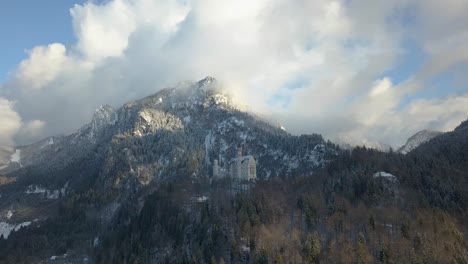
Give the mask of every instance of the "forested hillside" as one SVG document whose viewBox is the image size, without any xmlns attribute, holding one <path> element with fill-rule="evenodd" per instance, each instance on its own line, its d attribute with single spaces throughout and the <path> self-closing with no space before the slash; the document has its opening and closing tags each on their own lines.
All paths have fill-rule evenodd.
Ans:
<svg viewBox="0 0 468 264">
<path fill-rule="evenodd" d="M 248 190 L 242 191 L 229 179 L 210 183 L 209 179 L 182 178 L 161 184 L 158 189 L 141 200 L 130 197 L 127 204 L 121 207 L 110 225 L 103 226 L 89 221 L 84 212 L 95 206 L 102 195 L 90 191 L 72 196 L 61 203 L 59 216 L 35 230 L 22 229 L 0 245 L 2 260 L 20 261 L 26 259 L 24 252 L 43 252 L 44 256 L 48 254 L 64 254 L 69 247 L 82 249 L 98 263 L 374 263 L 468 263 L 466 207 L 466 159 L 459 158 L 467 154 L 467 135 L 455 130 L 405 156 L 397 153 L 386 153 L 360 148 L 347 152 L 312 176 L 287 178 L 278 177 L 258 182 Z M 395 178 L 374 175 L 381 170 L 392 174 Z M 456 138 L 458 147 L 448 148 Z M 141 203 L 141 210 L 135 210 Z M 417 154 L 424 151 L 425 155 Z"/>
<path fill-rule="evenodd" d="M 51 138 L 10 151 L 19 157 L 1 169 L 0 186 L 0 263 L 302 263 L 468 263 L 468 137 L 467 120 L 451 132 L 439 135 L 420 145 L 405 155 L 391 151 L 387 153 L 365 148 L 342 150 L 319 135 L 294 136 L 235 107 L 211 85 L 215 80 L 208 78 L 179 90 L 167 89 L 141 100 L 129 103 L 117 110 L 104 106 L 97 110 L 92 121 L 72 135 Z M 221 166 L 226 166 L 239 146 L 243 146 L 246 154 L 255 156 L 259 178 L 256 182 L 244 182 L 228 178 L 213 179 L 211 168 L 212 162 L 218 158 Z"/>
</svg>

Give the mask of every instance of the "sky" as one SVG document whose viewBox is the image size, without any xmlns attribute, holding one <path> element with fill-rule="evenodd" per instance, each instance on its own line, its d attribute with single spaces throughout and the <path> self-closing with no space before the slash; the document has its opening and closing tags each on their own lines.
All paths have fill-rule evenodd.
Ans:
<svg viewBox="0 0 468 264">
<path fill-rule="evenodd" d="M 128 101 L 143 97 L 186 80 L 196 81 L 210 75 L 217 78 L 239 101 L 249 105 L 252 111 L 279 121 L 292 134 L 321 133 L 327 138 L 351 142 L 378 141 L 397 147 L 403 144 L 409 136 L 423 129 L 450 131 L 468 116 L 468 0 L 398 0 L 390 1 L 360 0 L 268 0 L 102 0 L 98 1 L 56 0 L 31 1 L 21 0 L 7 0 L 0 5 L 0 53 L 0 145 L 27 144 L 52 135 L 69 134 L 90 121 L 93 111 L 104 103 L 117 107 Z"/>
<path fill-rule="evenodd" d="M 17 0 L 13 1 L 5 1 L 1 4 L 0 11 L 0 28 L 3 38 L 0 44 L 0 50 L 3 50 L 0 65 L 0 81 L 5 82 L 10 72 L 14 70 L 18 63 L 22 60 L 27 58 L 27 54 L 25 51 L 39 45 L 44 45 L 48 44 L 52 41 L 70 44 L 76 40 L 74 36 L 72 26 L 70 22 L 70 15 L 69 10 L 75 4 L 81 4 L 86 1 L 64 0 L 61 1 L 53 0 L 29 1 L 25 0 Z"/>
</svg>

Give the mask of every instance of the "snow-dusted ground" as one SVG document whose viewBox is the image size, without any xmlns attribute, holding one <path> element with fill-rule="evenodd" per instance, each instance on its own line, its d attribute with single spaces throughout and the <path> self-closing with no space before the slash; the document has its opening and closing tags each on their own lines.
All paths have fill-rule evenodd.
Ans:
<svg viewBox="0 0 468 264">
<path fill-rule="evenodd" d="M 7 239 L 9 235 L 10 235 L 12 231 L 17 231 L 23 227 L 29 226 L 32 223 L 29 221 L 18 224 L 11 224 L 4 222 L 0 222 L 0 237 L 3 236 L 3 238 Z"/>
<path fill-rule="evenodd" d="M 397 179 L 397 177 L 396 176 L 386 172 L 378 172 L 373 174 L 373 178 L 385 178 L 390 180 L 391 181 L 396 181 Z"/>
<path fill-rule="evenodd" d="M 50 146 L 54 145 L 55 141 L 54 143 L 54 139 L 55 138 L 51 137 L 47 139 L 40 148 L 43 149 L 49 146 Z"/>
<path fill-rule="evenodd" d="M 205 202 L 209 199 L 208 198 L 207 196 L 199 196 L 201 197 L 197 197 L 197 202 Z"/>
<path fill-rule="evenodd" d="M 60 195 L 64 196 L 66 191 L 66 185 L 62 188 L 59 190 L 49 190 L 39 185 L 29 185 L 25 192 L 27 194 L 39 194 L 48 199 L 57 199 L 61 196 Z"/>
<path fill-rule="evenodd" d="M 48 191 L 47 194 L 46 198 L 47 197 L 49 199 L 58 199 L 60 195 L 60 191 L 58 190 L 54 190 L 52 191 Z"/>
<path fill-rule="evenodd" d="M 47 189 L 44 188 L 40 186 L 36 185 L 30 185 L 29 187 L 28 185 L 28 189 L 24 192 L 27 194 L 42 194 L 47 192 Z"/>
</svg>

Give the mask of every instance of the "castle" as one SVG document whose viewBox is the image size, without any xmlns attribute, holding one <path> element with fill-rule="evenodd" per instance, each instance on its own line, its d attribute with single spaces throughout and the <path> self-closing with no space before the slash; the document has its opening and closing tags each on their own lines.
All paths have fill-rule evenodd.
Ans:
<svg viewBox="0 0 468 264">
<path fill-rule="evenodd" d="M 217 160 L 214 161 L 213 170 L 213 178 L 222 178 L 226 176 L 229 176 L 240 181 L 255 181 L 257 177 L 256 172 L 256 162 L 253 156 L 251 155 L 246 156 L 242 156 L 242 150 L 243 149 L 239 148 L 236 156 L 229 164 L 229 170 L 226 174 L 225 168 L 220 167 Z"/>
</svg>

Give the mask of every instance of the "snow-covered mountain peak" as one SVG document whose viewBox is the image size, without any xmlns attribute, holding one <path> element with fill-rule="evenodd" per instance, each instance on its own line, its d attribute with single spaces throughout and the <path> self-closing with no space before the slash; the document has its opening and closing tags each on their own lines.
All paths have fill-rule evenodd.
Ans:
<svg viewBox="0 0 468 264">
<path fill-rule="evenodd" d="M 153 95 L 126 105 L 128 107 L 138 106 L 148 108 L 160 108 L 180 110 L 200 107 L 207 108 L 215 106 L 218 107 L 239 110 L 228 91 L 224 89 L 216 79 L 212 77 L 207 77 L 197 82 L 191 83 L 186 82 L 180 83 L 174 87 L 161 90 Z"/>
<path fill-rule="evenodd" d="M 218 83 L 215 78 L 211 77 L 207 77 L 199 81 L 188 86 L 186 90 L 188 96 L 188 100 L 193 101 L 200 100 L 204 100 L 210 95 L 216 94 L 219 87 Z M 182 94 L 184 92 L 182 88 L 178 90 L 182 90 Z"/>
<path fill-rule="evenodd" d="M 198 87 L 202 88 L 207 87 L 213 83 L 217 81 L 216 80 L 214 77 L 208 76 L 203 79 L 197 82 Z"/>
</svg>

